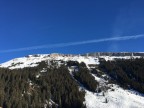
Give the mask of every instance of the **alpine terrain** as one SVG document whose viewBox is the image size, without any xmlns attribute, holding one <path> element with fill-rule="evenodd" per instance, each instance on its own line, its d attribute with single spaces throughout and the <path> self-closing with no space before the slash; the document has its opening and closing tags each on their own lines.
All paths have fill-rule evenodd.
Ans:
<svg viewBox="0 0 144 108">
<path fill-rule="evenodd" d="M 5 108 L 143 108 L 144 104 L 144 53 L 129 53 L 125 52 L 121 53 L 104 53 L 90 53 L 77 55 L 71 54 L 60 54 L 56 53 L 50 54 L 43 54 L 29 55 L 24 57 L 18 58 L 13 59 L 4 63 L 0 64 L 0 107 Z"/>
</svg>

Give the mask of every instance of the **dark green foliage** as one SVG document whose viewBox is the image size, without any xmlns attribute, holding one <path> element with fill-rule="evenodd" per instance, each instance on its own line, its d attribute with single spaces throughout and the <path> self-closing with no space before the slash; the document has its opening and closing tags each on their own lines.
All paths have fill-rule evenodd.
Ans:
<svg viewBox="0 0 144 108">
<path fill-rule="evenodd" d="M 127 88 L 134 89 L 140 92 L 144 93 L 144 59 L 140 58 L 142 59 L 136 59 L 124 60 L 108 61 L 107 62 L 105 61 L 101 62 L 100 67 L 100 69 L 106 72 L 112 79 L 113 80 L 117 83 L 121 85 L 122 87 Z"/>
<path fill-rule="evenodd" d="M 54 108 L 58 105 L 59 108 L 82 108 L 86 107 L 83 104 L 85 93 L 84 91 L 79 91 L 78 84 L 74 81 L 69 73 L 68 69 L 64 66 L 63 66 L 59 68 L 47 68 L 47 64 L 45 62 L 41 62 L 38 67 L 19 69 L 12 70 L 0 68 L 0 107 L 7 108 L 44 108 L 44 104 L 47 104 L 47 108 L 49 105 L 49 101 L 52 100 L 57 104 L 52 104 L 53 108 Z M 46 72 L 42 73 L 39 72 L 44 68 L 45 68 Z M 35 76 L 40 75 L 38 78 Z"/>
<path fill-rule="evenodd" d="M 89 90 L 95 92 L 95 91 L 97 87 L 98 83 L 95 79 L 90 73 L 90 72 L 86 67 L 84 64 L 80 64 L 79 67 L 79 71 L 74 73 L 74 77 L 82 84 L 83 84 L 84 88 L 85 87 Z"/>
<path fill-rule="evenodd" d="M 82 61 L 79 65 L 79 67 L 84 68 L 86 68 L 86 64 L 83 62 Z"/>
<path fill-rule="evenodd" d="M 68 67 L 73 66 L 79 66 L 79 63 L 76 61 L 68 61 L 67 64 Z"/>
<path fill-rule="evenodd" d="M 82 103 L 84 100 L 84 92 L 79 92 L 77 85 L 78 84 L 74 81 L 73 80 L 66 67 L 61 67 L 57 69 L 49 69 L 47 73 L 41 77 L 39 78 L 38 82 L 39 84 L 43 84 L 44 86 L 43 85 L 43 90 L 48 89 L 50 89 L 51 96 L 52 100 L 60 105 L 61 105 L 62 108 L 78 108 L 83 106 Z M 49 88 L 46 88 L 45 84 L 49 85 Z"/>
</svg>

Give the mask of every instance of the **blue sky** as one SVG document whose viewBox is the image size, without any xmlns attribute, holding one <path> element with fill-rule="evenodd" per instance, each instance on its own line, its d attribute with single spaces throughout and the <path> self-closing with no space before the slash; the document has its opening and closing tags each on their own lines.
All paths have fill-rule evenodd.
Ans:
<svg viewBox="0 0 144 108">
<path fill-rule="evenodd" d="M 76 42 L 99 39 L 108 38 L 128 36 L 132 36 L 142 34 L 144 34 L 144 0 L 40 0 L 22 0 L 24 1 L 18 0 L 4 0 L 0 2 L 0 59 L 0 63 L 13 58 L 24 56 L 29 54 L 50 53 L 56 52 L 61 53 L 71 53 L 76 54 L 90 52 L 106 52 L 112 51 L 116 52 L 123 51 L 127 51 L 134 52 L 132 51 L 143 52 L 144 50 L 144 38 L 140 38 L 122 41 L 111 41 L 96 43 L 87 44 L 72 46 L 63 47 L 45 48 L 35 50 L 31 50 L 12 52 L 2 52 L 3 50 L 7 50 L 23 48 L 45 45 L 52 45 L 62 43 Z"/>
</svg>

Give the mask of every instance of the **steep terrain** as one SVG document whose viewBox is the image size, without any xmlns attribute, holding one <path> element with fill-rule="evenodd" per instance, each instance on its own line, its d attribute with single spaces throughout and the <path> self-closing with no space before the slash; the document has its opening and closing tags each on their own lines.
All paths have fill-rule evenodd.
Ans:
<svg viewBox="0 0 144 108">
<path fill-rule="evenodd" d="M 22 92 L 20 88 L 19 90 L 20 94 L 24 95 L 25 99 L 27 99 L 27 97 L 35 95 L 33 99 L 29 101 L 25 100 L 25 103 L 21 103 L 20 99 L 19 102 L 24 107 L 28 101 L 28 107 L 36 107 L 36 103 L 42 106 L 37 106 L 38 108 L 41 107 L 47 108 L 48 107 L 76 107 L 99 108 L 143 108 L 144 104 L 144 98 L 143 91 L 140 91 L 138 87 L 144 87 L 143 82 L 144 77 L 139 77 L 140 81 L 136 79 L 139 75 L 135 75 L 135 74 L 131 68 L 131 63 L 134 70 L 138 71 L 138 73 L 142 75 L 142 72 L 139 73 L 142 69 L 138 69 L 143 66 L 137 66 L 132 64 L 143 64 L 143 59 L 140 58 L 143 56 L 130 53 L 125 55 L 124 54 L 118 55 L 114 54 L 108 55 L 110 54 L 104 54 L 98 55 L 94 54 L 94 56 L 87 54 L 82 56 L 80 55 L 70 55 L 58 54 L 47 54 L 29 55 L 25 57 L 17 58 L 1 64 L 0 67 L 0 78 L 5 79 L 1 82 L 5 82 L 4 88 L 6 89 L 5 85 L 11 84 L 11 77 L 14 76 L 20 76 L 27 75 L 22 81 L 28 81 L 24 85 L 30 84 Z M 5 92 L 5 98 L 0 98 L 0 102 L 1 106 L 5 106 L 6 108 L 13 105 L 11 100 L 8 105 L 7 100 L 12 98 L 7 97 L 7 92 Z M 125 60 L 127 65 L 129 62 L 129 68 L 131 73 L 134 73 L 129 76 L 129 74 L 123 65 L 125 65 Z M 123 76 L 125 78 L 124 74 L 129 78 L 133 78 L 133 80 L 129 79 L 121 79 L 122 83 L 119 81 L 119 77 Z M 136 87 L 130 83 L 134 81 L 137 82 Z M 116 61 L 121 59 L 121 64 L 118 64 Z M 37 101 L 36 97 L 44 97 L 38 99 L 42 101 Z M 16 75 L 6 75 L 10 72 Z M 112 66 L 116 68 L 108 68 Z M 18 84 L 15 81 L 14 84 Z M 15 99 L 16 103 L 18 100 Z M 1 93 L 5 91 L 1 91 Z M 0 95 L 3 97 L 4 95 Z"/>
</svg>

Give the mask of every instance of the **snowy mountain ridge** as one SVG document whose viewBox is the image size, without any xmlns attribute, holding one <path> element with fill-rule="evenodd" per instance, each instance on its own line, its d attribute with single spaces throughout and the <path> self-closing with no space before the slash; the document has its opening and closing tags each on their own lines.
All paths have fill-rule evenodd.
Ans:
<svg viewBox="0 0 144 108">
<path fill-rule="evenodd" d="M 39 62 L 44 61 L 53 61 L 51 60 L 60 61 L 78 61 L 79 63 L 83 62 L 88 66 L 90 64 L 98 65 L 99 64 L 99 60 L 102 59 L 106 60 L 106 61 L 110 60 L 121 59 L 141 58 L 143 56 L 132 56 L 134 55 L 128 56 L 114 56 L 104 55 L 92 56 L 88 54 L 86 55 L 80 55 L 64 54 L 53 53 L 51 54 L 43 54 L 29 55 L 24 57 L 18 58 L 13 59 L 4 63 L 0 64 L 0 67 L 12 69 L 20 68 L 29 67 L 33 67 L 37 66 Z"/>
<path fill-rule="evenodd" d="M 109 89 L 105 91 L 99 93 L 95 93 L 83 88 L 85 91 L 85 99 L 84 104 L 85 104 L 87 108 L 143 108 L 144 104 L 144 96 L 143 94 L 139 95 L 139 93 L 135 91 L 129 90 L 125 90 L 117 85 L 115 84 L 107 84 L 107 80 L 101 77 L 99 77 L 95 74 L 92 74 L 97 82 L 99 82 L 99 86 L 104 87 L 108 87 Z M 105 55 L 93 56 L 86 54 L 88 55 L 69 55 L 53 53 L 54 54 L 45 54 L 29 55 L 24 57 L 18 58 L 13 59 L 7 62 L 0 64 L 1 69 L 2 68 L 17 69 L 27 67 L 33 67 L 38 66 L 38 63 L 44 61 L 48 63 L 48 65 L 50 61 L 55 61 L 59 64 L 57 65 L 61 65 L 61 61 L 65 62 L 70 61 L 75 61 L 80 62 L 78 63 L 84 62 L 88 68 L 92 68 L 91 65 L 98 65 L 100 64 L 100 60 L 104 60 L 106 61 L 110 60 L 111 61 L 117 59 L 134 59 L 143 57 L 141 56 L 133 56 L 135 55 L 127 56 L 115 56 Z M 40 76 L 36 76 L 37 78 Z M 44 70 L 40 71 L 43 72 Z"/>
<path fill-rule="evenodd" d="M 54 61 L 58 62 L 63 61 L 78 61 L 79 63 L 82 62 L 86 63 L 87 65 L 90 64 L 99 64 L 99 63 L 98 59 L 97 59 L 93 57 L 88 57 L 76 55 L 66 55 L 54 53 L 55 54 L 45 54 L 29 55 L 24 57 L 18 58 L 13 59 L 7 62 L 0 64 L 0 67 L 12 69 L 14 69 L 28 67 L 33 67 L 37 66 L 39 62 L 45 61 L 49 62 L 50 61 Z"/>
</svg>

